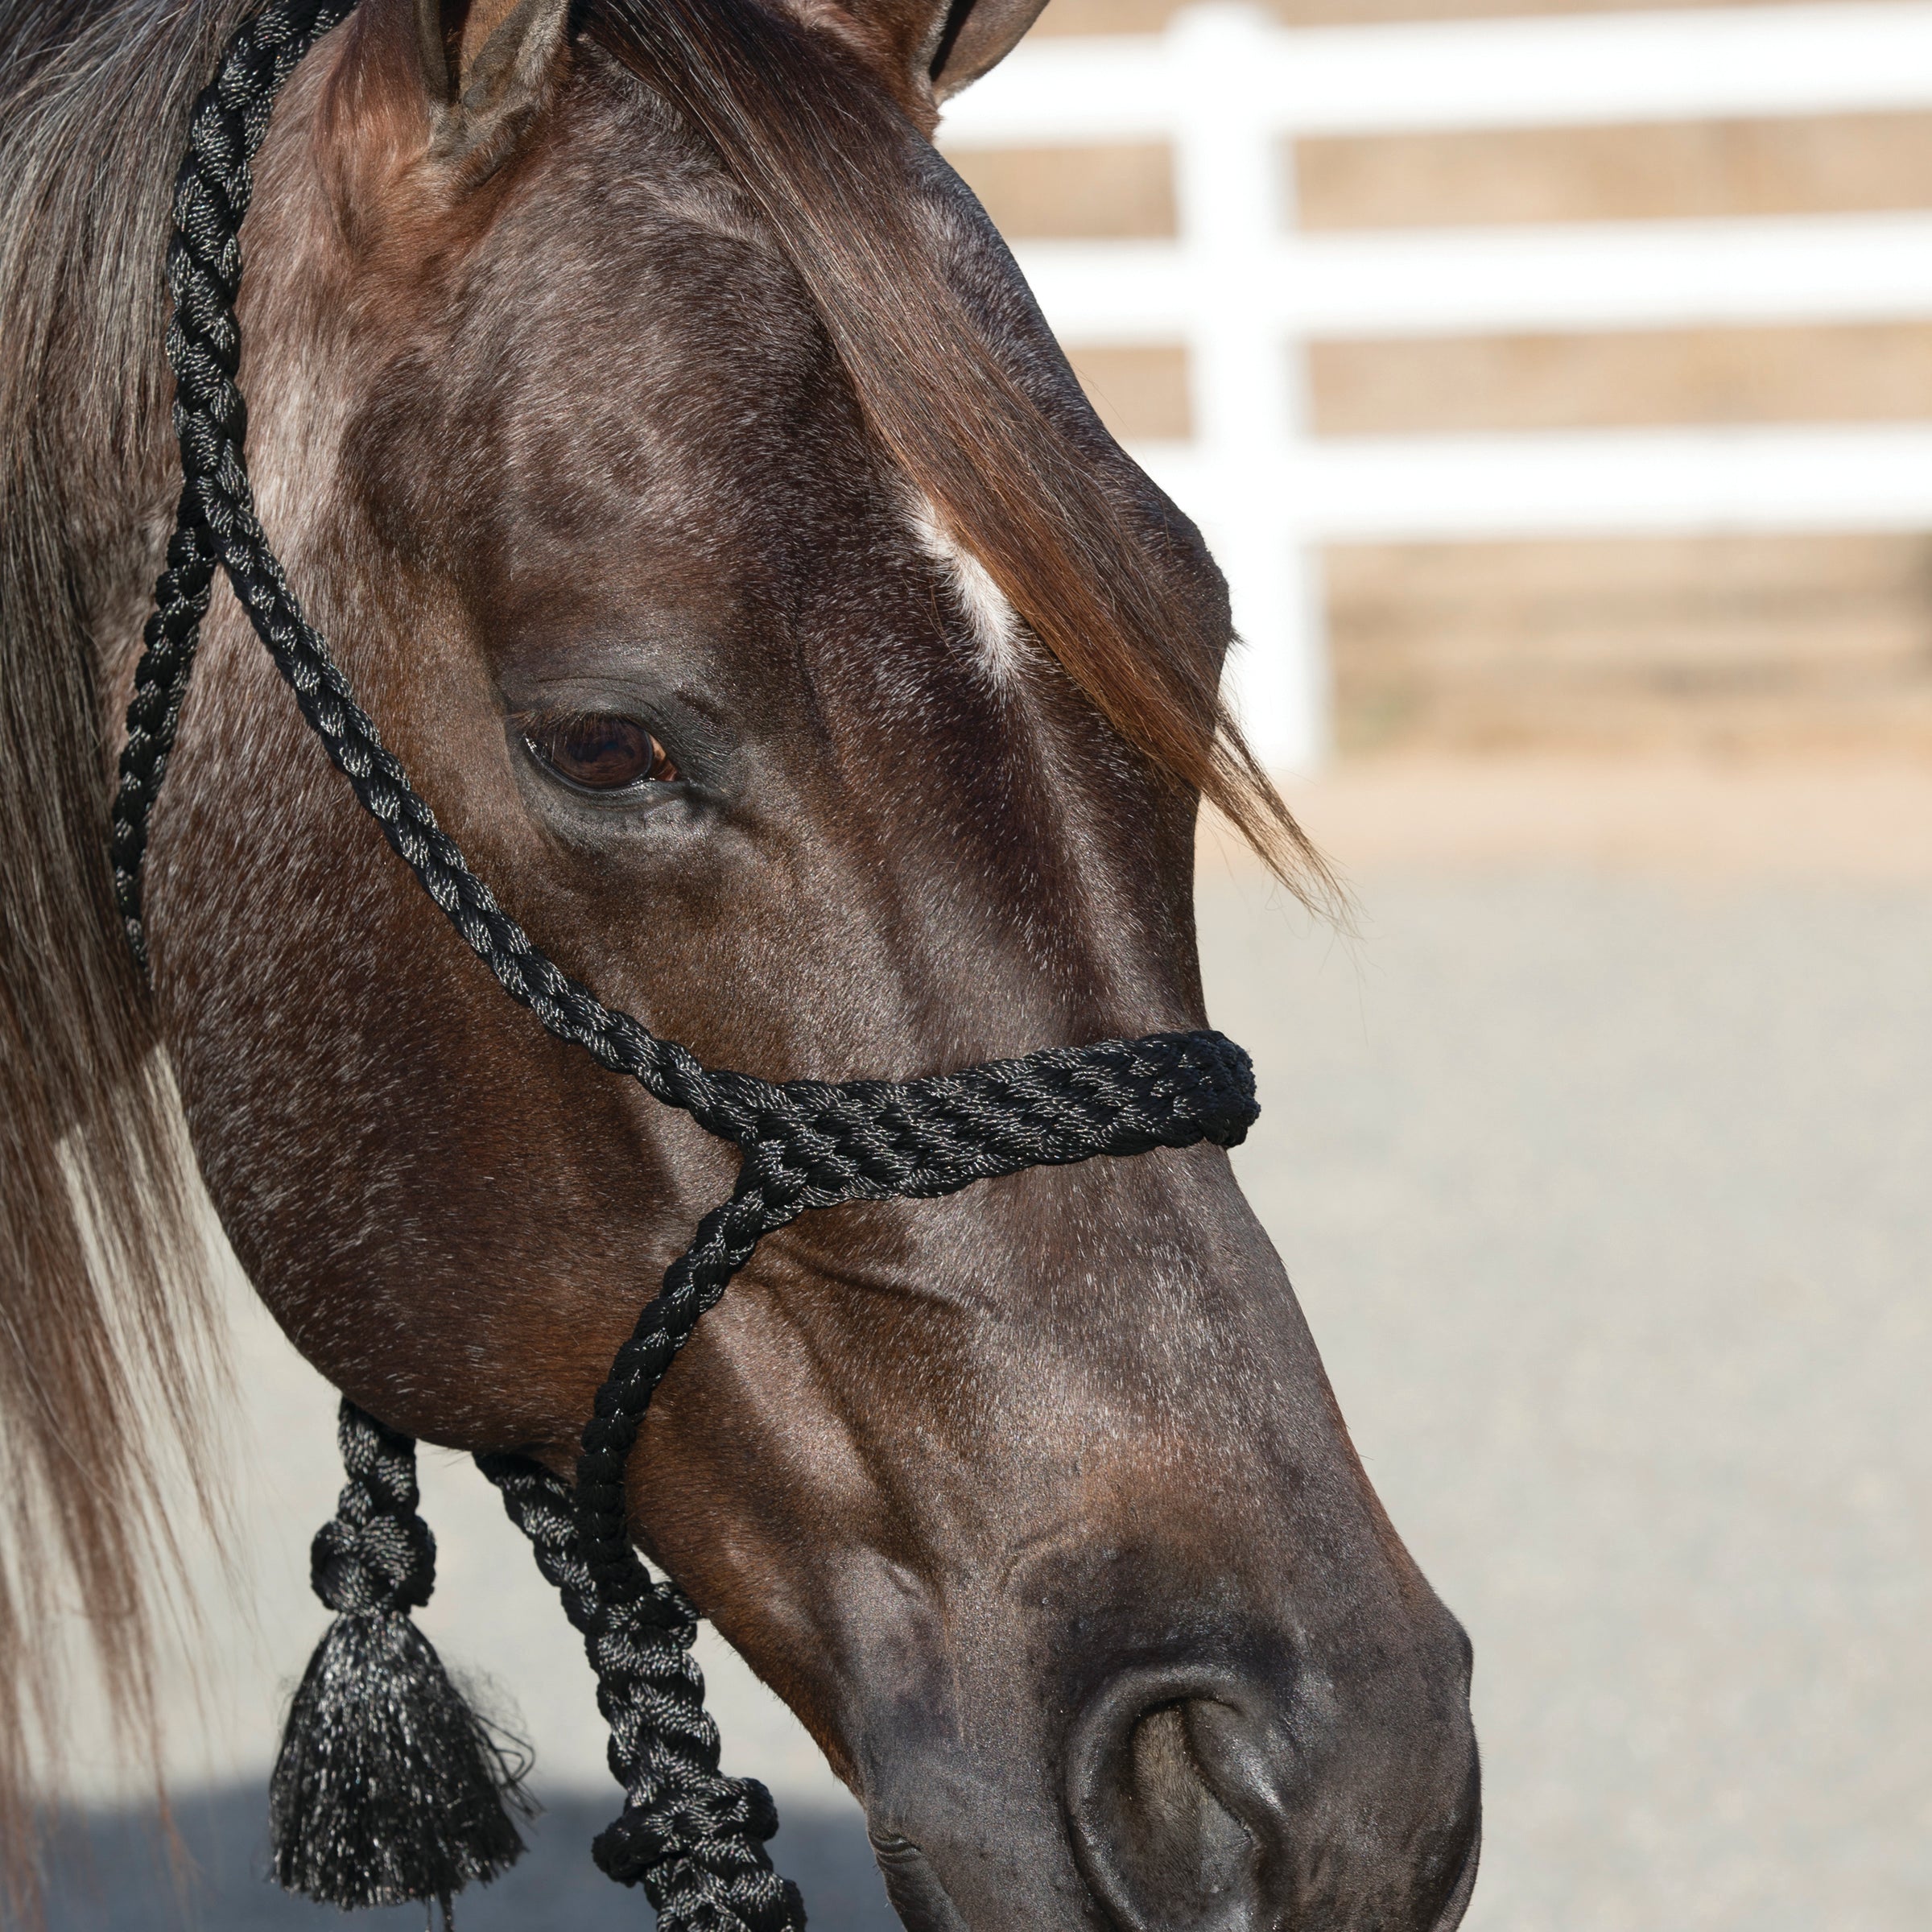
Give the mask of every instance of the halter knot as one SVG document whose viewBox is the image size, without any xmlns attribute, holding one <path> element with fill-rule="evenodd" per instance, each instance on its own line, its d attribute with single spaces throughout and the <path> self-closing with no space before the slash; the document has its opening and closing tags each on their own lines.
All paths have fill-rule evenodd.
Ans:
<svg viewBox="0 0 1932 1932">
<path fill-rule="evenodd" d="M 415 1473 L 414 1443 L 360 1410 L 345 1404 L 338 1433 L 350 1480 L 339 1496 L 336 1516 L 321 1528 L 311 1545 L 311 1579 L 312 1589 L 329 1608 L 345 1616 L 402 1612 L 427 1604 L 434 1590 L 434 1534 L 417 1512 L 419 1494 Z"/>
<path fill-rule="evenodd" d="M 312 1543 L 311 1583 L 316 1595 L 337 1614 L 361 1615 L 411 1609 L 427 1604 L 433 1589 L 434 1542 L 432 1534 L 419 1517 L 406 1523 L 383 1516 L 361 1524 L 346 1521 L 349 1492 L 345 1492 L 342 1513 L 321 1528 Z"/>
</svg>

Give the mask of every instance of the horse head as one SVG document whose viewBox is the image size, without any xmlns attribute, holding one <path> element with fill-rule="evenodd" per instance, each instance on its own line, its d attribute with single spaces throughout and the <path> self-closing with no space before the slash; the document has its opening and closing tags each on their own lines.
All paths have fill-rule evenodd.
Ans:
<svg viewBox="0 0 1932 1932">
<path fill-rule="evenodd" d="M 515 918 L 573 975 L 713 1064 L 782 1080 L 904 1079 L 1040 1048 L 1204 1023 L 1191 907 L 1195 811 L 1203 792 L 1278 849 L 1297 836 L 1218 709 L 1226 592 L 1195 531 L 1099 427 L 995 232 L 929 142 L 942 100 L 1008 51 L 1040 0 L 365 0 L 291 83 L 259 163 L 243 302 L 251 457 L 265 524 L 387 740 Z M 1117 1927 L 1122 1932 L 1447 1932 L 1468 1901 L 1478 1823 L 1465 1641 L 1389 1526 L 1353 1451 L 1287 1280 L 1219 1150 L 1205 1146 L 1010 1176 L 939 1202 L 852 1204 L 808 1216 L 767 1242 L 667 1380 L 630 1469 L 634 1535 L 800 1716 L 865 1806 L 892 1898 L 914 1932 Z M 521 1451 L 565 1474 L 605 1368 L 698 1214 L 730 1187 L 729 1150 L 552 1041 L 498 995 L 353 806 L 226 597 L 217 603 L 153 839 L 148 903 L 156 1005 L 202 1169 L 236 1252 L 295 1344 L 334 1384 L 398 1430 L 469 1450 Z"/>
</svg>

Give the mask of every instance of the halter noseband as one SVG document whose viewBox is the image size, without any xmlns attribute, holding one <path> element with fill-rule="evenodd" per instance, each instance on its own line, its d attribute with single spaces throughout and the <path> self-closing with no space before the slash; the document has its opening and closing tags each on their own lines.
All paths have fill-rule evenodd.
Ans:
<svg viewBox="0 0 1932 1932">
<path fill-rule="evenodd" d="M 356 0 L 272 0 L 227 45 L 217 78 L 193 107 L 189 151 L 176 184 L 167 272 L 175 309 L 167 336 L 184 484 L 137 673 L 113 819 L 115 892 L 136 958 L 147 970 L 140 870 L 151 809 L 163 782 L 217 569 L 224 572 L 310 724 L 394 848 L 509 993 L 547 1027 L 742 1150 L 732 1195 L 706 1216 L 617 1355 L 584 1431 L 574 1488 L 522 1457 L 479 1456 L 585 1641 L 611 1729 L 610 1765 L 627 1793 L 623 1814 L 593 1847 L 599 1865 L 622 1883 L 642 1883 L 667 1932 L 790 1932 L 804 1924 L 797 1889 L 775 1876 L 764 1848 L 777 1820 L 762 1785 L 724 1778 L 691 1645 L 697 1613 L 674 1585 L 654 1579 L 630 1543 L 625 1472 L 651 1396 L 696 1325 L 765 1236 L 808 1210 L 860 1200 L 935 1197 L 1024 1169 L 1196 1144 L 1238 1145 L 1257 1114 L 1249 1056 L 1216 1032 L 1173 1033 L 1047 1051 L 910 1083 L 774 1084 L 704 1066 L 564 974 L 499 907 L 392 756 L 295 598 L 257 519 L 244 456 L 246 409 L 237 386 L 240 230 L 275 96 L 312 45 L 352 11 Z M 514 1779 L 492 1736 L 459 1699 L 407 1612 L 429 1596 L 434 1544 L 415 1510 L 413 1443 L 345 1402 L 341 1435 L 351 1481 L 314 1552 L 316 1589 L 339 1615 L 297 1694 L 273 1789 L 278 1877 L 291 1888 L 345 1906 L 440 1900 L 509 1864 L 522 1847 L 497 1794 Z"/>
</svg>

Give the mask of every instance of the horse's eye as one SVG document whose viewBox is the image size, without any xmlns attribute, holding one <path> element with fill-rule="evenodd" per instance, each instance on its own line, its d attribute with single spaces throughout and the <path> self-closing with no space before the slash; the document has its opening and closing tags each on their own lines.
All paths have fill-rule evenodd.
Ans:
<svg viewBox="0 0 1932 1932">
<path fill-rule="evenodd" d="M 522 721 L 523 736 L 533 755 L 559 777 L 580 788 L 600 792 L 615 791 L 646 782 L 670 782 L 680 775 L 659 741 L 638 720 L 611 712 L 543 713 Z"/>
</svg>

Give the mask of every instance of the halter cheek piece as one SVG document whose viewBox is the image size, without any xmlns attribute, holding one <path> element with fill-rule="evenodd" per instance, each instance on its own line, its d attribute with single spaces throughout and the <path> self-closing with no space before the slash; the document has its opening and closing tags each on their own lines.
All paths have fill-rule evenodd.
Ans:
<svg viewBox="0 0 1932 1932">
<path fill-rule="evenodd" d="M 707 1067 L 568 977 L 505 914 L 411 785 L 299 607 L 257 520 L 243 453 L 246 408 L 237 386 L 241 228 L 275 94 L 315 43 L 352 11 L 355 0 L 274 0 L 229 43 L 217 79 L 195 104 L 167 267 L 175 310 L 167 336 L 184 485 L 130 704 L 113 824 L 115 888 L 131 946 L 146 970 L 139 869 L 217 570 L 222 570 L 335 766 L 464 940 L 543 1025 L 743 1151 L 733 1195 L 705 1217 L 618 1354 L 584 1430 L 574 1488 L 517 1455 L 478 1457 L 587 1645 L 625 1807 L 593 1847 L 597 1864 L 621 1883 L 642 1884 L 667 1932 L 785 1932 L 805 1922 L 797 1889 L 776 1876 L 764 1848 L 777 1821 L 764 1787 L 719 1774 L 719 1740 L 690 1652 L 697 1613 L 675 1585 L 653 1579 L 627 1534 L 625 1470 L 652 1395 L 696 1326 L 766 1236 L 810 1209 L 860 1200 L 939 1197 L 989 1177 L 1162 1147 L 1238 1144 L 1257 1114 L 1248 1055 L 1216 1033 L 1169 1034 L 1042 1052 L 911 1083 L 776 1084 Z M 449 1900 L 469 1880 L 496 1876 L 522 1849 L 504 1801 L 518 1802 L 515 1757 L 467 1707 L 407 1614 L 432 1587 L 434 1542 L 417 1512 L 413 1442 L 345 1402 L 341 1436 L 350 1482 L 312 1551 L 314 1587 L 336 1615 L 296 1695 L 270 1791 L 277 1876 L 286 1887 L 345 1907 Z"/>
</svg>

